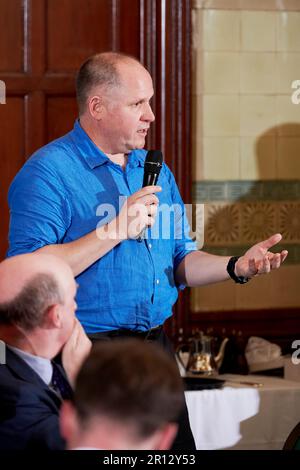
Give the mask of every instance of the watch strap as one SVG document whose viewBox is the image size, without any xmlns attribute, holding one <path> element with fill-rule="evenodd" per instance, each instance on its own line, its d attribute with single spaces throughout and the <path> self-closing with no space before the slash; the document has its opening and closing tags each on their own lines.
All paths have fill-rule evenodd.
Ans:
<svg viewBox="0 0 300 470">
<path fill-rule="evenodd" d="M 229 275 L 236 283 L 243 284 L 247 283 L 250 279 L 246 277 L 242 276 L 237 276 L 235 273 L 235 265 L 239 258 L 238 256 L 235 256 L 230 258 L 228 263 L 227 266 L 227 271 Z"/>
</svg>

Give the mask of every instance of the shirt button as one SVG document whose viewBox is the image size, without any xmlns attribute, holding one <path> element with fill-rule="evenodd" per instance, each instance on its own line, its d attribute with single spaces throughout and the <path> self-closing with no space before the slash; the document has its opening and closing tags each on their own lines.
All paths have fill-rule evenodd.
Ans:
<svg viewBox="0 0 300 470">
<path fill-rule="evenodd" d="M 149 248 L 151 249 L 152 248 L 152 244 L 150 242 L 149 244 Z"/>
<path fill-rule="evenodd" d="M 159 284 L 160 282 L 160 280 L 158 278 L 156 281 L 156 284 Z"/>
</svg>

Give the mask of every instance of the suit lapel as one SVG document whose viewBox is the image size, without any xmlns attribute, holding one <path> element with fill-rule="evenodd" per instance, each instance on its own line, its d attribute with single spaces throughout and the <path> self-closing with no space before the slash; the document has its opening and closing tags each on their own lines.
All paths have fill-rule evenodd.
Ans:
<svg viewBox="0 0 300 470">
<path fill-rule="evenodd" d="M 43 389 L 55 404 L 56 407 L 60 407 L 62 400 L 55 391 L 51 389 L 29 365 L 20 357 L 7 347 L 6 350 L 6 366 L 15 377 L 31 384 L 32 385 L 36 385 L 39 389 Z"/>
</svg>

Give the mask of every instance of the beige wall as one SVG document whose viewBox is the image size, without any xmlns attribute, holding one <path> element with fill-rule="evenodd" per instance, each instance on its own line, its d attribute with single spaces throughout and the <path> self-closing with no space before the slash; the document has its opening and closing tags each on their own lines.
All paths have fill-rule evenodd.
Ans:
<svg viewBox="0 0 300 470">
<path fill-rule="evenodd" d="M 300 106 L 291 102 L 292 82 L 300 79 L 300 10 L 300 1 L 279 2 L 285 10 L 276 10 L 278 2 L 267 1 L 195 1 L 193 13 L 193 145 L 195 193 L 195 202 L 205 202 L 205 239 L 204 249 L 211 252 L 229 254 L 234 247 L 236 253 L 242 253 L 245 247 L 279 231 L 284 235 L 283 243 L 291 252 L 289 263 L 278 272 L 264 278 L 256 279 L 245 286 L 237 286 L 230 282 L 222 283 L 217 286 L 194 289 L 192 296 L 192 310 L 196 311 L 291 307 L 300 305 L 300 290 L 297 286 L 300 278 L 300 261 L 299 256 L 300 236 Z M 214 191 L 210 191 L 208 185 L 214 183 Z M 240 191 L 233 195 L 236 184 Z M 224 195 L 215 199 L 213 194 Z M 203 187 L 206 196 L 201 196 Z"/>
</svg>

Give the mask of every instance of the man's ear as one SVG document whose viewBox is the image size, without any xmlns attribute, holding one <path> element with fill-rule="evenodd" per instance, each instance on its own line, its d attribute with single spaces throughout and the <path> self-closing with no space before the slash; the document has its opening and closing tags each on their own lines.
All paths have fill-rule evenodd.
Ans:
<svg viewBox="0 0 300 470">
<path fill-rule="evenodd" d="M 89 111 L 92 117 L 98 121 L 102 119 L 105 112 L 105 107 L 103 101 L 103 100 L 100 96 L 96 95 L 90 98 L 88 103 Z"/>
<path fill-rule="evenodd" d="M 161 428 L 161 429 L 157 431 L 157 435 L 155 441 L 155 447 L 153 447 L 153 449 L 158 450 L 169 450 L 174 440 L 178 430 L 178 425 L 175 423 L 169 423 L 165 425 Z"/>
<path fill-rule="evenodd" d="M 54 304 L 48 308 L 44 316 L 44 319 L 43 326 L 50 329 L 53 328 L 61 328 L 62 324 L 62 319 L 63 311 L 62 306 L 58 304 Z"/>
<path fill-rule="evenodd" d="M 65 400 L 62 405 L 60 411 L 59 423 L 60 425 L 60 433 L 62 437 L 66 440 L 68 447 L 71 445 L 73 440 L 76 435 L 78 427 L 77 422 L 76 413 L 72 403 Z"/>
</svg>

